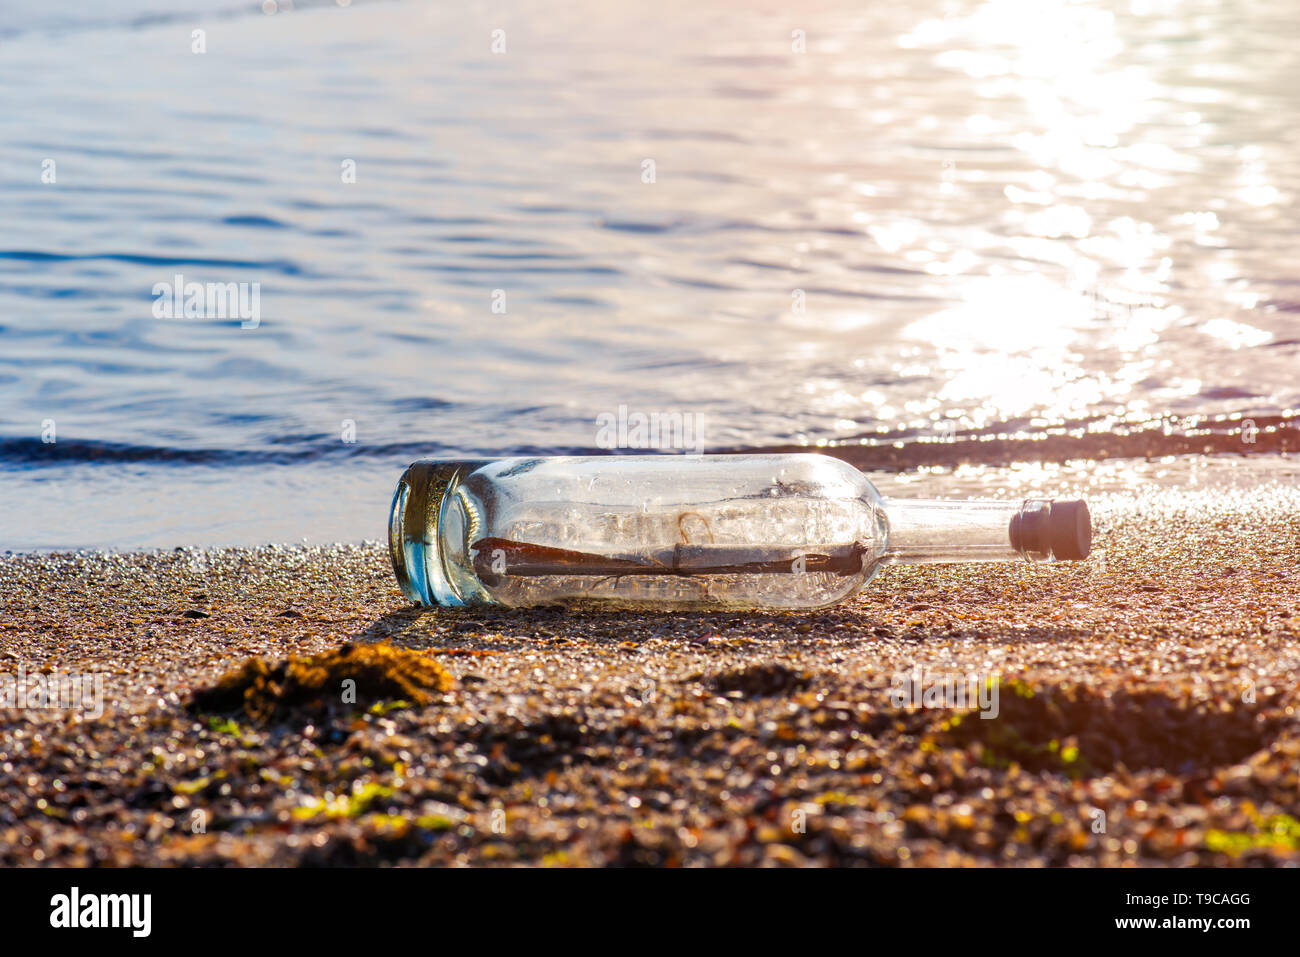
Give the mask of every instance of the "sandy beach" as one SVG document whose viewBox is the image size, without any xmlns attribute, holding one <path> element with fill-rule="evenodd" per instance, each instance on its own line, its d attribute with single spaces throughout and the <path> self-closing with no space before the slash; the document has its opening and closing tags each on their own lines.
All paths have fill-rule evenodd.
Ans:
<svg viewBox="0 0 1300 957">
<path fill-rule="evenodd" d="M 0 560 L 0 673 L 102 675 L 103 711 L 7 707 L 0 716 L 0 865 L 540 864 L 1275 865 L 1300 861 L 1300 718 L 1297 714 L 1300 488 L 1276 483 L 1235 488 L 1191 487 L 1093 493 L 1095 554 L 1086 564 L 890 567 L 856 600 L 816 614 L 625 615 L 413 610 L 397 591 L 383 545 L 7 556 Z M 327 654 L 348 645 L 418 658 L 424 689 L 392 690 L 360 677 L 355 704 L 289 699 L 269 717 L 203 693 L 248 662 Z M 963 675 L 998 690 L 996 718 L 970 708 L 897 706 L 898 675 L 920 675 L 927 681 Z"/>
</svg>

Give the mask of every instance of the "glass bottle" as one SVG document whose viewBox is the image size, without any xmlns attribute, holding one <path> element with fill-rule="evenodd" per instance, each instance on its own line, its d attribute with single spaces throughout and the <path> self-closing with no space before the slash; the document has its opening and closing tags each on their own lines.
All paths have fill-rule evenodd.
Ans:
<svg viewBox="0 0 1300 957">
<path fill-rule="evenodd" d="M 422 605 L 557 606 L 659 610 L 810 609 L 831 605 L 859 591 L 885 563 L 1080 560 L 1088 555 L 1091 538 L 1090 516 L 1084 501 L 966 501 L 883 499 L 860 470 L 828 455 L 803 454 L 645 455 L 510 458 L 488 461 L 422 461 L 412 464 L 400 479 L 391 509 L 389 543 L 396 576 L 406 597 Z"/>
</svg>

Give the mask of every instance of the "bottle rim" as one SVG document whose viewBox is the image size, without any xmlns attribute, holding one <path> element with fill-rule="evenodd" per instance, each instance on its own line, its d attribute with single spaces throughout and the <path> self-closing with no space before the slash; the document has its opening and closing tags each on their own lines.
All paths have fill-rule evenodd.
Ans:
<svg viewBox="0 0 1300 957">
<path fill-rule="evenodd" d="M 478 460 L 421 460 L 410 464 L 399 480 L 390 509 L 388 542 L 395 576 L 404 595 L 414 603 L 427 606 L 462 606 L 464 602 L 454 589 L 444 566 L 440 536 L 444 505 L 459 479 L 486 463 Z"/>
</svg>

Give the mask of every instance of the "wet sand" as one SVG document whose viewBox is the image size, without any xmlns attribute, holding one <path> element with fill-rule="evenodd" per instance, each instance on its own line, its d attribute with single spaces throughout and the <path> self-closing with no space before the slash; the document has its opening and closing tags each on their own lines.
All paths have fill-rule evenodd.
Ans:
<svg viewBox="0 0 1300 957">
<path fill-rule="evenodd" d="M 1204 487 L 1092 495 L 1097 541 L 1086 564 L 888 567 L 858 599 L 812 614 L 569 615 L 557 612 L 413 611 L 397 591 L 383 546 L 281 547 L 111 555 L 41 555 L 0 557 L 0 674 L 41 671 L 104 675 L 104 714 L 11 707 L 0 711 L 0 864 L 825 864 L 1270 865 L 1300 862 L 1300 688 L 1300 487 L 1277 484 L 1218 491 Z M 251 659 L 323 654 L 349 642 L 410 648 L 436 660 L 453 680 L 421 702 L 346 705 L 282 710 L 267 724 L 236 708 L 215 714 L 189 708 L 190 696 Z M 947 708 L 902 708 L 889 696 L 896 676 L 919 668 L 933 676 L 998 677 L 998 717 Z"/>
</svg>

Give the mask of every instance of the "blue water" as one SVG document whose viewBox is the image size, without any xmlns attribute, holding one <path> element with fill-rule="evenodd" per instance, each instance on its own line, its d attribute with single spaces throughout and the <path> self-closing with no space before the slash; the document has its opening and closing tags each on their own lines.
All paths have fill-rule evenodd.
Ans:
<svg viewBox="0 0 1300 957">
<path fill-rule="evenodd" d="M 684 3 L 298 3 L 295 10 L 219 0 L 133 0 L 84 7 L 0 0 L 0 549 L 377 539 L 396 475 L 417 456 L 593 450 L 599 415 L 627 408 L 698 415 L 708 448 L 760 447 L 885 435 L 904 444 L 957 434 L 1034 434 L 1065 425 L 1096 433 L 1171 417 L 1285 414 L 1300 407 L 1296 199 L 1300 192 L 1300 18 L 1288 0 L 1151 2 Z M 259 318 L 155 318 L 153 288 L 180 274 L 186 282 L 259 284 Z"/>
</svg>

